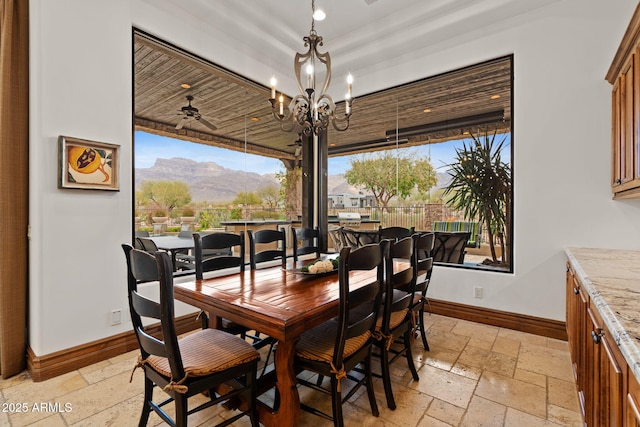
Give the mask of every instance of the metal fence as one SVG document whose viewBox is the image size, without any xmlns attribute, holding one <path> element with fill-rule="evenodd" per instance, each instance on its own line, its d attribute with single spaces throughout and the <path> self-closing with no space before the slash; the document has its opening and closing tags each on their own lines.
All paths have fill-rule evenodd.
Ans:
<svg viewBox="0 0 640 427">
<path fill-rule="evenodd" d="M 390 207 L 386 208 L 376 207 L 350 208 L 331 209 L 327 212 L 330 217 L 337 216 L 339 212 L 357 212 L 364 219 L 379 220 L 381 227 L 398 226 L 409 228 L 414 226 L 416 230 L 431 230 L 434 221 L 461 221 L 466 220 L 461 212 L 441 203 L 433 203 L 402 207 Z M 237 220 L 249 220 L 286 219 L 285 210 L 277 208 L 246 207 L 230 208 L 218 208 L 195 209 L 196 221 L 200 228 L 215 228 L 220 227 L 221 222 Z M 137 209 L 136 223 L 138 228 L 151 227 L 154 209 Z M 180 227 L 182 211 L 181 209 L 174 209 L 169 215 L 168 227 Z M 488 242 L 486 227 L 482 226 L 482 242 Z"/>
</svg>

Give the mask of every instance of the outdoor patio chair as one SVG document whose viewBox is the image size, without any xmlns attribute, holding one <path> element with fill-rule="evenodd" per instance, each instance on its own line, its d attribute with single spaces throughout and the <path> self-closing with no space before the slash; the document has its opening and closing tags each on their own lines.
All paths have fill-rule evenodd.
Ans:
<svg viewBox="0 0 640 427">
<path fill-rule="evenodd" d="M 378 231 L 379 235 L 380 235 L 380 239 L 390 239 L 396 241 L 400 239 L 405 238 L 411 236 L 414 232 L 414 227 L 408 228 L 396 226 L 386 227 L 387 228 L 380 227 Z"/>
<path fill-rule="evenodd" d="M 433 252 L 433 258 L 434 262 L 457 264 L 463 264 L 466 252 L 465 248 L 471 232 L 439 232 L 437 231 L 433 233 L 435 238 Z"/>
</svg>

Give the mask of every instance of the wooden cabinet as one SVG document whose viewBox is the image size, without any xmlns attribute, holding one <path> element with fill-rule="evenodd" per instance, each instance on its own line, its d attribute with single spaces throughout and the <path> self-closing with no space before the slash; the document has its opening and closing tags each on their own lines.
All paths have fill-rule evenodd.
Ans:
<svg viewBox="0 0 640 427">
<path fill-rule="evenodd" d="M 606 79 L 613 85 L 612 94 L 612 169 L 612 191 L 616 199 L 640 197 L 640 60 L 640 4 L 639 4 L 620 45 L 607 74 Z"/>
<path fill-rule="evenodd" d="M 623 404 L 625 395 L 623 391 L 624 380 L 627 366 L 618 348 L 595 307 L 591 306 L 587 309 L 589 339 L 588 340 L 586 360 L 588 373 L 592 373 L 589 377 L 589 405 L 590 417 L 587 413 L 588 425 L 611 426 L 623 426 Z"/>
<path fill-rule="evenodd" d="M 584 419 L 586 413 L 585 408 L 586 356 L 586 336 L 585 332 L 587 327 L 586 320 L 587 309 L 589 300 L 588 296 L 575 275 L 573 270 L 568 266 L 567 271 L 566 295 L 567 315 L 566 326 L 574 376 L 576 383 L 582 414 Z"/>
<path fill-rule="evenodd" d="M 615 426 L 636 425 L 628 423 L 629 416 L 634 416 L 635 412 L 630 414 L 629 401 L 626 396 L 627 384 L 627 364 L 611 334 L 604 323 L 600 314 L 588 295 L 584 287 L 569 265 L 567 271 L 567 330 L 570 349 L 583 418 L 587 426 Z M 637 399 L 640 400 L 640 392 Z M 622 418 L 626 415 L 627 419 Z"/>
<path fill-rule="evenodd" d="M 629 378 L 628 390 L 626 402 L 626 425 L 629 427 L 640 427 L 640 386 L 634 376 L 632 374 L 628 376 Z"/>
</svg>

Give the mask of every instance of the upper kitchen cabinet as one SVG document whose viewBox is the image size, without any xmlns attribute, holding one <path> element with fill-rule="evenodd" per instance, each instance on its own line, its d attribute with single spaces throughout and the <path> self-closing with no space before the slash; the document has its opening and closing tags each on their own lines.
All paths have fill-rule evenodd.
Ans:
<svg viewBox="0 0 640 427">
<path fill-rule="evenodd" d="M 633 198 L 640 198 L 640 53 L 640 4 L 639 4 L 626 31 L 607 74 L 606 79 L 613 85 L 612 94 L 612 177 L 611 182 L 614 199 Z"/>
</svg>

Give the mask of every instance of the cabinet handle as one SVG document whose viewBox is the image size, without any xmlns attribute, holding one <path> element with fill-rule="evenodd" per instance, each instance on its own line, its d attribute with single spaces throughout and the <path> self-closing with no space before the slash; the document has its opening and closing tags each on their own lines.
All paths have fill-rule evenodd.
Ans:
<svg viewBox="0 0 640 427">
<path fill-rule="evenodd" d="M 598 333 L 594 331 L 591 331 L 591 335 L 594 343 L 596 344 L 600 344 L 601 340 L 601 337 L 605 335 L 604 334 L 603 332 Z"/>
<path fill-rule="evenodd" d="M 618 185 L 622 183 L 622 182 L 620 178 L 619 178 L 615 180 L 615 184 L 619 184 Z"/>
<path fill-rule="evenodd" d="M 575 287 L 573 289 L 574 294 L 577 294 L 575 295 L 579 294 L 579 289 Z"/>
</svg>

